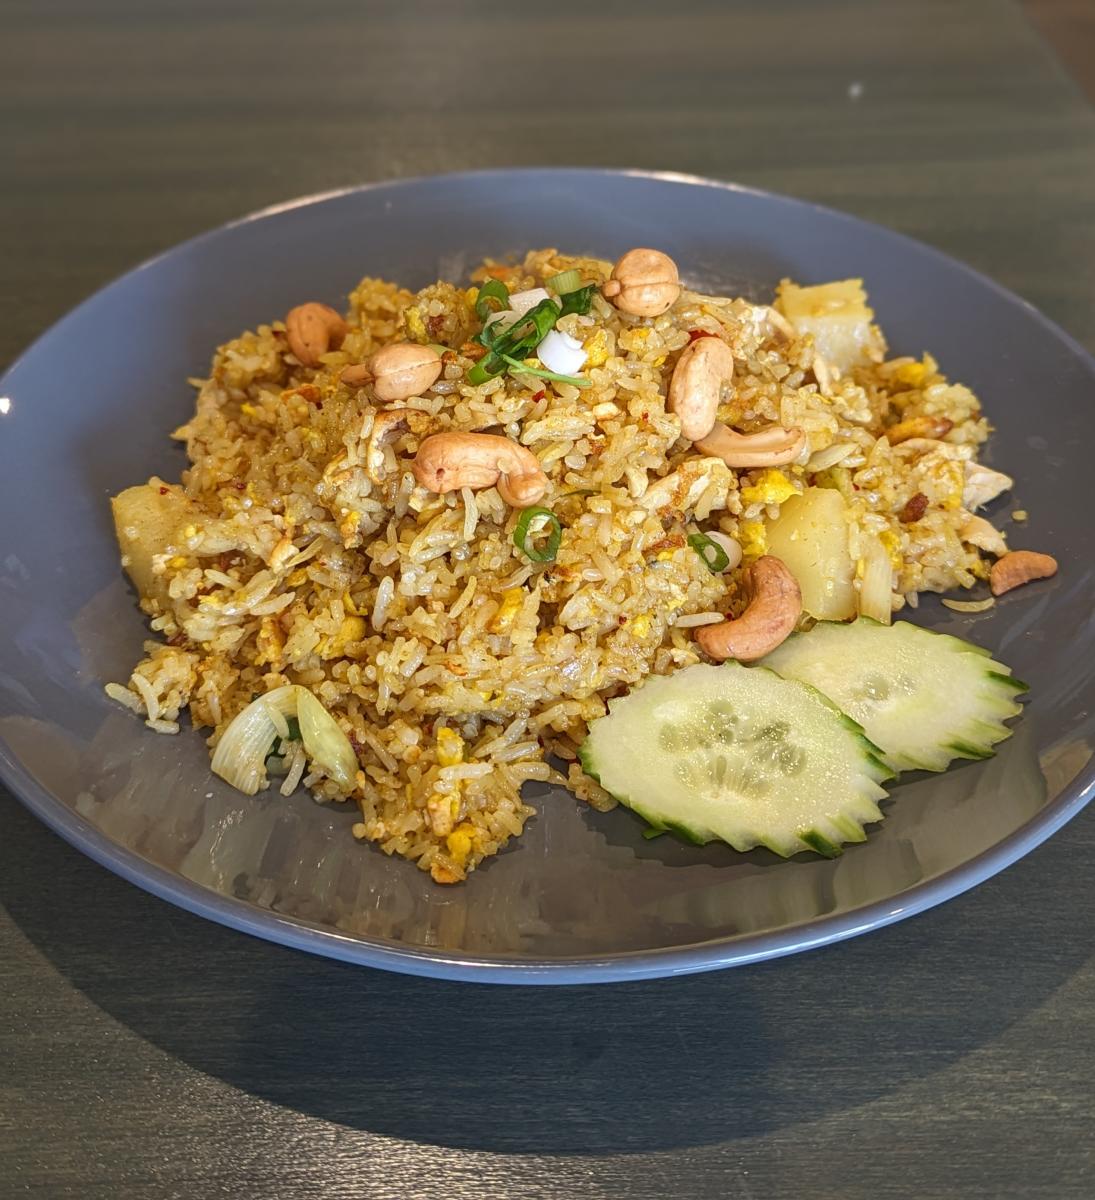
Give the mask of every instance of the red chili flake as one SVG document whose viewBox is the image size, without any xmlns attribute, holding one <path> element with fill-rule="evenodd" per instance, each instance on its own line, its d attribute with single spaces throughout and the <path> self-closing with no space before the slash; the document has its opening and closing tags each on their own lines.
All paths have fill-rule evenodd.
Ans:
<svg viewBox="0 0 1095 1200">
<path fill-rule="evenodd" d="M 178 632 L 167 639 L 167 644 L 173 647 L 180 647 L 187 644 L 187 640 L 186 635 L 181 632 Z"/>
<path fill-rule="evenodd" d="M 546 396 L 546 389 L 541 389 L 532 396 L 533 403 L 538 402 Z"/>
<path fill-rule="evenodd" d="M 233 484 L 236 490 L 243 491 L 246 489 L 246 482 L 239 480 L 235 480 Z"/>
<path fill-rule="evenodd" d="M 708 331 L 700 329 L 693 329 L 689 331 L 689 345 L 704 337 L 717 337 L 717 335 Z"/>
<path fill-rule="evenodd" d="M 162 495 L 168 494 L 169 488 L 165 486 L 161 486 L 159 489 L 159 493 Z"/>
<path fill-rule="evenodd" d="M 443 327 L 444 323 L 444 316 L 439 314 L 429 317 L 426 323 L 429 333 L 433 335 L 437 335 Z"/>
</svg>

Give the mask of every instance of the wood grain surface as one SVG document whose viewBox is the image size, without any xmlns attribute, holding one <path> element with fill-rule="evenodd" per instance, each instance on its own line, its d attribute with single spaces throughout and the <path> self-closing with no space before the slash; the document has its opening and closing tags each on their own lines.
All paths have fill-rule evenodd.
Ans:
<svg viewBox="0 0 1095 1200">
<path fill-rule="evenodd" d="M 205 923 L 140 892 L 80 857 L 0 792 L 0 1197 L 161 1198 L 650 1197 L 836 1198 L 1033 1197 L 1067 1200 L 1095 1195 L 1095 912 L 1095 809 L 1000 877 L 935 911 L 839 947 L 723 974 L 597 989 L 500 989 L 414 980 L 312 959 Z M 261 205 L 356 181 L 479 166 L 526 164 L 627 165 L 704 173 L 816 199 L 898 228 L 974 263 L 1095 347 L 1095 115 L 1016 7 L 1003 2 L 675 4 L 282 3 L 7 0 L 0 4 L 0 360 L 5 360 L 100 283 L 180 239 Z"/>
</svg>

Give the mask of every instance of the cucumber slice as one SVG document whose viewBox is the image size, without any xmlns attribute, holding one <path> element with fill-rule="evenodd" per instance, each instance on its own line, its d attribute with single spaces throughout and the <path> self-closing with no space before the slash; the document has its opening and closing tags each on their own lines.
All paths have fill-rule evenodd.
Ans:
<svg viewBox="0 0 1095 1200">
<path fill-rule="evenodd" d="M 1008 667 L 992 659 L 988 651 L 953 636 L 935 633 L 902 621 L 886 627 L 866 617 L 849 624 L 821 623 L 808 632 L 793 635 L 763 660 L 763 665 L 785 677 L 811 684 L 862 725 L 868 737 L 883 750 L 886 762 L 896 771 L 915 769 L 942 771 L 956 758 L 980 759 L 993 756 L 993 747 L 1012 733 L 1003 723 L 1021 712 L 1016 694 L 1027 690 L 1026 685 L 1013 678 Z"/>
<path fill-rule="evenodd" d="M 698 844 L 721 839 L 741 851 L 762 845 L 785 857 L 808 849 L 829 857 L 840 854 L 841 843 L 865 841 L 864 824 L 883 819 L 877 803 L 887 795 L 878 783 L 891 776 L 861 728 L 814 689 L 765 670 L 728 662 L 720 666 L 696 665 L 666 677 L 652 677 L 632 693 L 609 703 L 610 715 L 593 722 L 579 755 L 585 771 L 657 830 L 671 830 Z"/>
</svg>

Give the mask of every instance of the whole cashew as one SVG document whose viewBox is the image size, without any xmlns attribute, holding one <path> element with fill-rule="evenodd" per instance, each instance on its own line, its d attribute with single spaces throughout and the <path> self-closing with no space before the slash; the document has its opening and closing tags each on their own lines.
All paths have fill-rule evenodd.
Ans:
<svg viewBox="0 0 1095 1200">
<path fill-rule="evenodd" d="M 402 342 L 385 346 L 373 354 L 366 364 L 355 364 L 344 369 L 340 376 L 341 381 L 350 386 L 360 386 L 372 380 L 376 397 L 383 403 L 401 401 L 421 394 L 436 381 L 442 370 L 441 357 L 430 347 L 408 342 Z"/>
<path fill-rule="evenodd" d="M 802 611 L 802 599 L 799 585 L 790 571 L 780 559 L 766 555 L 758 559 L 745 574 L 750 597 L 748 606 L 739 618 L 697 628 L 696 639 L 703 651 L 710 657 L 719 661 L 732 658 L 742 662 L 751 662 L 761 658 L 781 644 L 794 629 Z"/>
<path fill-rule="evenodd" d="M 482 489 L 497 485 L 498 491 L 504 501 L 514 507 L 524 507 L 536 503 L 547 491 L 548 481 L 535 455 L 523 446 L 503 436 L 478 433 L 448 432 L 431 435 L 422 442 L 413 465 L 413 472 L 418 483 L 429 491 L 441 494 L 463 488 Z"/>
<path fill-rule="evenodd" d="M 1030 551 L 1013 551 L 1006 553 L 995 562 L 990 571 L 990 587 L 993 595 L 997 596 L 1034 580 L 1052 577 L 1057 573 L 1058 563 L 1052 556 Z"/>
<path fill-rule="evenodd" d="M 339 377 L 341 382 L 352 387 L 362 386 L 372 380 L 373 375 L 369 367 L 363 363 L 348 366 L 342 370 Z"/>
<path fill-rule="evenodd" d="M 772 426 L 754 434 L 743 434 L 730 429 L 719 421 L 705 437 L 696 440 L 695 447 L 702 453 L 720 458 L 731 468 L 743 470 L 784 465 L 797 460 L 805 445 L 805 434 L 800 428 L 786 429 L 781 426 Z"/>
<path fill-rule="evenodd" d="M 310 367 L 318 366 L 321 356 L 331 349 L 340 346 L 348 331 L 348 327 L 340 314 L 329 306 L 316 302 L 311 302 L 293 308 L 286 316 L 286 329 L 289 346 L 292 352 L 303 365 Z"/>
<path fill-rule="evenodd" d="M 602 287 L 601 292 L 618 310 L 637 316 L 657 316 L 667 311 L 680 295 L 679 273 L 675 262 L 662 252 L 647 248 L 636 248 L 625 253 L 614 266 L 611 277 Z"/>
<path fill-rule="evenodd" d="M 694 442 L 707 436 L 715 426 L 722 385 L 731 381 L 734 367 L 733 355 L 728 345 L 717 337 L 701 337 L 685 348 L 674 369 L 668 389 L 668 408 L 680 418 L 682 436 Z"/>
</svg>

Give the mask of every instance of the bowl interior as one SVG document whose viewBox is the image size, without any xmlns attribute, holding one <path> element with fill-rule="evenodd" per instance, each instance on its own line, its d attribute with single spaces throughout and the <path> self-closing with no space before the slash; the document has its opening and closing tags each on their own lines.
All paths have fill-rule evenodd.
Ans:
<svg viewBox="0 0 1095 1200">
<path fill-rule="evenodd" d="M 0 745 L 6 775 L 37 812 L 100 860 L 179 903 L 266 936 L 349 958 L 412 970 L 479 977 L 611 977 L 690 969 L 794 949 L 880 922 L 958 892 L 1018 856 L 1078 808 L 1090 788 L 1095 692 L 1092 499 L 1093 363 L 1078 347 L 1021 301 L 931 250 L 875 227 L 791 200 L 691 181 L 608 172 L 514 171 L 410 181 L 357 190 L 259 215 L 185 244 L 124 277 L 75 310 L 28 351 L 0 384 L 0 510 L 7 516 L 0 580 L 6 636 L 0 643 Z M 1027 523 L 1008 526 L 1012 544 L 1054 553 L 1063 566 L 1057 579 L 1005 597 L 991 612 L 959 616 L 929 597 L 911 618 L 991 647 L 1033 688 L 1026 715 L 994 760 L 902 782 L 872 838 L 831 862 L 643 841 L 640 822 L 624 810 L 598 815 L 556 789 L 531 788 L 539 814 L 519 841 L 457 888 L 439 889 L 410 865 L 353 842 L 349 808 L 316 806 L 308 797 L 241 797 L 212 775 L 200 735 L 156 736 L 104 697 L 103 683 L 126 678 L 148 633 L 119 567 L 107 505 L 109 494 L 156 473 L 177 478 L 184 458 L 168 437 L 193 404 L 186 378 L 204 373 L 215 345 L 310 298 L 337 304 L 365 272 L 414 286 L 464 275 L 477 260 L 546 245 L 612 258 L 634 244 L 654 244 L 674 256 L 691 286 L 766 298 L 784 275 L 808 282 L 862 275 L 894 353 L 933 352 L 947 373 L 977 391 L 997 429 L 986 458 L 1017 477 L 1016 489 L 993 512 L 1029 511 Z"/>
</svg>

